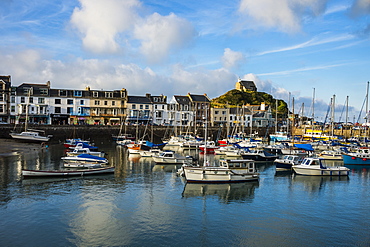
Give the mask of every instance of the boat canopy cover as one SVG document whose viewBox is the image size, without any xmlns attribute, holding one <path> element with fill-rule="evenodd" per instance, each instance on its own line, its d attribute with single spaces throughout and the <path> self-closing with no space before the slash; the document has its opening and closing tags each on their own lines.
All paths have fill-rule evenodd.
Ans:
<svg viewBox="0 0 370 247">
<path fill-rule="evenodd" d="M 99 149 L 97 147 L 86 144 L 88 143 L 82 142 L 77 142 L 77 144 L 81 143 L 83 148 L 95 149 Z"/>
<path fill-rule="evenodd" d="M 88 154 L 81 154 L 76 157 L 84 158 L 88 158 L 100 160 L 105 160 L 105 158 L 103 157 L 96 156 Z"/>
<path fill-rule="evenodd" d="M 308 151 L 314 151 L 314 150 L 311 144 L 294 144 L 295 147 Z"/>
<path fill-rule="evenodd" d="M 155 144 L 149 141 L 146 141 L 146 146 L 153 147 L 163 146 L 167 144 L 168 143 Z"/>
</svg>

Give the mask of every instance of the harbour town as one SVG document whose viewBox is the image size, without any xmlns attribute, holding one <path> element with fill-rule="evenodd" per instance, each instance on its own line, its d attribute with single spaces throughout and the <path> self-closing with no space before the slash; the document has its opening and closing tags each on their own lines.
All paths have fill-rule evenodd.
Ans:
<svg viewBox="0 0 370 247">
<path fill-rule="evenodd" d="M 256 93 L 257 89 L 252 81 L 239 80 L 235 85 L 236 89 L 215 100 L 203 95 L 190 94 L 174 97 L 168 103 L 165 95 L 130 96 L 125 89 L 109 91 L 93 90 L 52 89 L 49 82 L 45 84 L 24 83 L 16 87 L 10 85 L 10 76 L 2 76 L 2 119 L 0 141 L 0 175 L 2 179 L 0 215 L 4 220 L 0 241 L 9 245 L 24 245 L 29 240 L 39 246 L 46 235 L 26 231 L 25 238 L 16 238 L 8 231 L 14 227 L 31 227 L 35 224 L 52 225 L 55 232 L 68 231 L 68 235 L 48 236 L 47 244 L 57 242 L 62 246 L 146 246 L 155 241 L 161 246 L 171 245 L 180 238 L 183 242 L 179 246 L 238 245 L 273 246 L 277 237 L 270 232 L 284 226 L 277 234 L 284 239 L 280 245 L 288 246 L 293 245 L 308 246 L 319 244 L 326 246 L 368 245 L 369 240 L 365 235 L 366 227 L 358 228 L 358 222 L 363 225 L 369 224 L 363 220 L 369 197 L 358 197 L 357 191 L 363 194 L 368 189 L 370 153 L 367 143 L 368 130 L 367 125 L 336 123 L 321 124 L 290 111 L 285 102 L 274 99 L 252 104 L 243 102 L 239 105 L 229 103 L 223 108 L 221 102 L 236 92 L 246 95 Z M 335 225 L 340 228 L 351 227 L 357 234 L 348 238 L 340 229 L 330 240 L 314 231 L 306 232 L 314 224 L 328 231 Z M 230 228 L 243 226 L 245 232 L 225 231 L 234 238 L 219 237 L 215 229 L 219 227 L 220 220 Z M 170 228 L 159 233 L 144 226 L 148 224 L 156 228 L 164 228 L 163 222 L 156 222 L 158 214 L 168 218 Z M 191 222 L 196 222 L 207 231 L 206 239 L 197 237 L 202 232 Z M 45 202 L 49 205 L 44 215 L 29 218 L 34 211 L 45 211 Z M 138 226 L 122 235 L 120 229 L 133 224 Z M 316 205 L 330 209 L 333 213 L 317 212 Z M 81 190 L 90 190 L 85 201 L 80 201 Z M 72 218 L 53 212 L 62 208 Z M 350 215 L 334 221 L 334 215 L 345 215 L 348 210 Z M 259 222 L 264 222 L 262 228 L 263 236 L 257 233 Z M 94 230 L 85 229 L 95 226 L 100 229 L 97 238 Z M 306 196 L 314 197 L 308 207 Z M 92 221 L 83 227 L 80 221 Z M 310 212 L 300 212 L 297 208 L 304 208 Z M 130 214 L 115 215 L 122 210 Z M 251 218 L 243 216 L 252 213 L 256 215 Z M 71 222 L 62 227 L 61 221 Z M 65 206 L 64 200 L 74 203 Z M 195 212 L 184 214 L 184 209 Z M 270 102 L 275 102 L 275 112 Z M 100 230 L 109 227 L 110 232 Z M 138 237 L 134 232 L 141 229 Z M 276 223 L 270 221 L 278 216 Z M 129 206 L 122 201 L 131 201 Z M 286 210 L 297 215 L 292 216 Z M 145 223 L 136 222 L 145 219 Z M 148 210 L 153 212 L 146 216 Z"/>
<path fill-rule="evenodd" d="M 278 246 L 369 247 L 370 163 L 369 71 L 370 63 L 370 0 L 313 0 L 258 1 L 248 0 L 226 1 L 87 0 L 49 1 L 0 1 L 0 247 L 60 247 L 273 247 Z"/>
</svg>

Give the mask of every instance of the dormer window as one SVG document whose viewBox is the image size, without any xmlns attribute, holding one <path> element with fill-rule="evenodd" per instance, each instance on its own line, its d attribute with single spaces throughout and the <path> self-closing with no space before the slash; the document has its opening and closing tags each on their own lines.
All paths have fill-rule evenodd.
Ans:
<svg viewBox="0 0 370 247">
<path fill-rule="evenodd" d="M 78 90 L 74 91 L 74 96 L 77 97 L 82 97 L 82 91 L 76 91 Z"/>
<path fill-rule="evenodd" d="M 59 96 L 61 96 L 64 97 L 62 96 L 66 97 L 67 95 L 67 91 L 65 90 L 59 90 Z"/>
<path fill-rule="evenodd" d="M 105 97 L 108 98 L 113 98 L 113 92 L 105 92 Z"/>
<path fill-rule="evenodd" d="M 93 93 L 93 97 L 96 98 L 99 96 L 99 93 L 95 91 Z"/>
</svg>

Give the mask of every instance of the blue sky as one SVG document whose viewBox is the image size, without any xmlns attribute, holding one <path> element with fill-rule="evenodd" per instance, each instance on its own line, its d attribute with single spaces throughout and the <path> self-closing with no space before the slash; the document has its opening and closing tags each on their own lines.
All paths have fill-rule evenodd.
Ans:
<svg viewBox="0 0 370 247">
<path fill-rule="evenodd" d="M 122 0 L 0 0 L 0 51 L 1 59 L 0 74 L 12 76 L 13 85 L 19 85 L 24 82 L 44 83 L 50 81 L 53 88 L 83 89 L 87 86 L 105 90 L 127 88 L 129 95 L 163 94 L 168 96 L 205 93 L 211 98 L 217 97 L 234 88 L 237 78 L 255 81 L 258 91 L 263 91 L 287 102 L 294 99 L 295 112 L 300 111 L 304 103 L 304 114 L 311 116 L 313 92 L 315 91 L 315 115 L 319 121 L 324 121 L 331 98 L 335 95 L 335 121 L 345 121 L 344 103 L 349 96 L 349 121 L 363 121 L 364 113 L 360 114 L 365 99 L 367 83 L 370 79 L 370 0 L 231 0 L 227 1 L 215 0 L 196 1 Z"/>
</svg>

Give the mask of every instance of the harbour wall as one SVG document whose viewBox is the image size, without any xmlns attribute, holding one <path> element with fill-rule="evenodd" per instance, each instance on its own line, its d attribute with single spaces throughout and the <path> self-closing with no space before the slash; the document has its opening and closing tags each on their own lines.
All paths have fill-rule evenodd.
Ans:
<svg viewBox="0 0 370 247">
<path fill-rule="evenodd" d="M 63 142 L 69 138 L 78 138 L 94 140 L 95 139 L 110 138 L 114 135 L 118 135 L 120 131 L 146 140 L 151 140 L 156 143 L 160 143 L 171 136 L 176 135 L 189 133 L 203 137 L 204 135 L 204 127 L 197 127 L 195 132 L 194 129 L 190 130 L 186 127 L 176 129 L 172 126 L 125 126 L 122 131 L 120 126 L 112 125 L 30 125 L 29 129 L 43 130 L 46 135 L 52 135 L 51 141 L 52 143 Z M 222 139 L 227 137 L 227 127 L 208 127 L 208 137 L 213 140 Z M 11 138 L 9 134 L 12 132 L 22 132 L 21 126 L 16 127 L 10 124 L 5 124 L 0 126 L 0 138 Z M 333 134 L 342 135 L 346 137 L 357 136 L 369 136 L 368 131 L 350 129 L 346 130 L 335 130 Z M 274 128 L 254 128 L 253 132 L 256 136 L 261 137 L 268 141 L 268 134 L 274 132 Z M 305 129 L 294 129 L 294 135 L 303 135 Z M 248 135 L 250 131 L 249 129 L 244 132 Z"/>
</svg>

